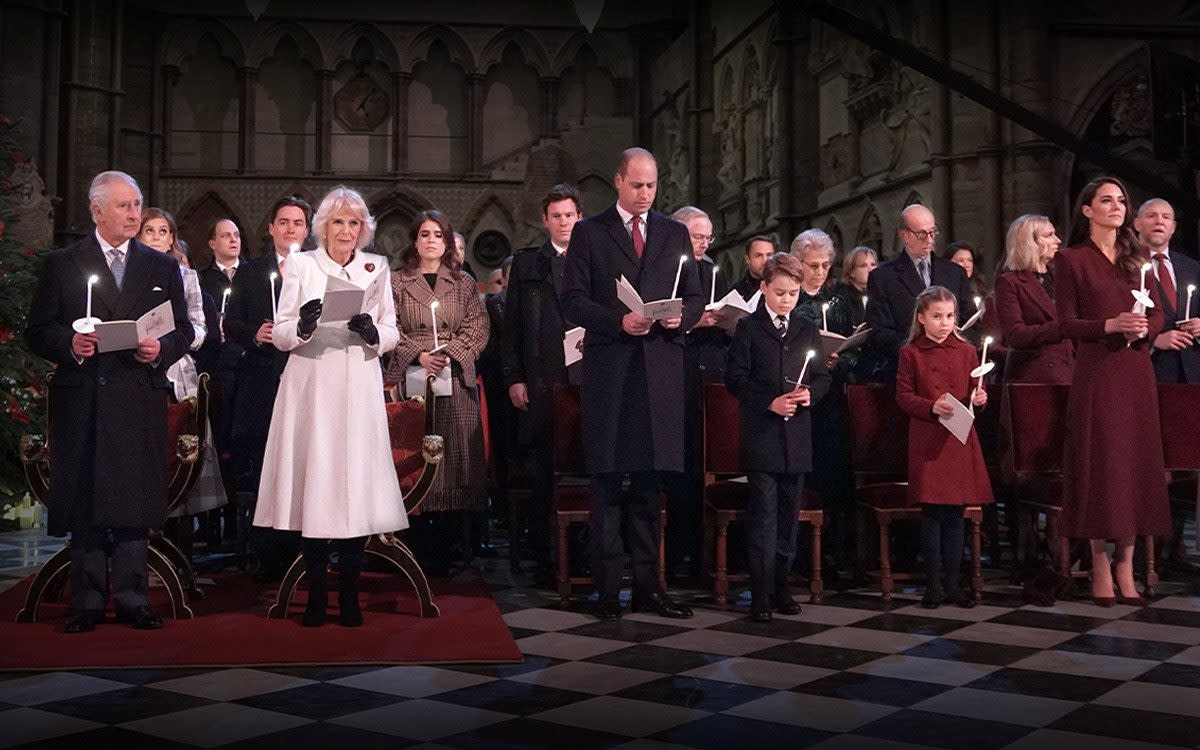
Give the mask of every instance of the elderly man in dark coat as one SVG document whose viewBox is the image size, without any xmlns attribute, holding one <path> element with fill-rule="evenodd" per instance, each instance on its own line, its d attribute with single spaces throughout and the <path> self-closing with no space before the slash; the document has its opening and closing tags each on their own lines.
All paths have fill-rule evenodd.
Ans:
<svg viewBox="0 0 1200 750">
<path fill-rule="evenodd" d="M 575 225 L 568 250 L 563 302 L 564 315 L 586 328 L 583 356 L 582 421 L 587 469 L 593 478 L 590 552 L 599 598 L 597 613 L 603 619 L 614 619 L 623 614 L 618 599 L 624 565 L 623 540 L 632 558 L 634 611 L 651 611 L 667 617 L 691 617 L 691 610 L 672 601 L 657 584 L 657 542 L 663 473 L 684 470 L 684 335 L 699 319 L 705 306 L 686 227 L 651 209 L 656 192 L 658 173 L 653 154 L 637 147 L 622 153 L 615 178 L 617 204 Z M 684 300 L 681 316 L 656 322 L 629 310 L 617 297 L 616 281 L 623 274 L 646 302 L 670 297 L 678 278 L 677 296 Z M 628 493 L 621 487 L 626 476 L 630 479 Z"/>
<path fill-rule="evenodd" d="M 147 530 L 163 526 L 167 508 L 167 405 L 172 388 L 164 373 L 186 352 L 193 338 L 178 262 L 134 240 L 140 225 L 142 194 L 135 180 L 124 172 L 101 172 L 93 181 L 88 195 L 96 231 L 77 243 L 46 257 L 33 298 L 26 335 L 31 350 L 58 366 L 50 382 L 49 431 L 53 441 L 50 475 L 49 532 L 57 536 L 71 534 L 70 588 L 73 611 L 64 628 L 68 633 L 89 632 L 105 617 L 110 591 L 118 619 L 142 630 L 162 627 L 162 619 L 150 609 L 147 588 Z M 89 278 L 95 276 L 91 314 L 102 320 L 135 319 L 169 301 L 175 329 L 159 337 L 139 340 L 135 349 L 99 352 L 97 334 L 75 332 L 73 322 L 86 316 Z"/>
</svg>

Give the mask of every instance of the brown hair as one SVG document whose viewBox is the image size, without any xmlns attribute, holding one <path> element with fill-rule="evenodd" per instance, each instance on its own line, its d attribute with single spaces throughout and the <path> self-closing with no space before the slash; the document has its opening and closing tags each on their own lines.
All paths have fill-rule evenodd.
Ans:
<svg viewBox="0 0 1200 750">
<path fill-rule="evenodd" d="M 956 296 L 947 288 L 939 285 L 933 285 L 921 292 L 916 298 L 913 318 L 908 337 L 905 343 L 910 343 L 924 334 L 924 329 L 918 319 L 918 315 L 925 312 L 934 302 L 950 302 L 954 305 L 956 317 L 958 309 L 957 305 L 958 301 Z M 960 339 L 965 340 L 956 327 L 952 333 Z"/>
<path fill-rule="evenodd" d="M 166 253 L 182 264 L 190 262 L 186 254 L 180 246 L 176 221 L 170 213 L 160 208 L 153 207 L 143 209 L 138 231 L 139 237 L 147 222 L 153 219 L 161 219 L 167 222 L 171 235 L 171 245 Z"/>
<path fill-rule="evenodd" d="M 799 260 L 788 253 L 776 253 L 765 262 L 762 274 L 761 280 L 769 285 L 776 276 L 786 276 L 800 284 L 803 280 L 803 271 Z"/>
<path fill-rule="evenodd" d="M 1083 206 L 1089 206 L 1100 188 L 1105 184 L 1115 185 L 1120 190 L 1125 201 L 1126 210 L 1122 224 L 1117 230 L 1115 247 L 1117 252 L 1116 265 L 1125 273 L 1127 280 L 1131 282 L 1137 279 L 1143 262 L 1141 255 L 1141 247 L 1133 227 L 1134 211 L 1130 203 L 1128 191 L 1117 178 L 1109 176 L 1101 176 L 1089 182 L 1082 188 L 1072 211 L 1073 222 L 1067 245 L 1074 246 L 1090 239 L 1091 221 L 1082 212 Z"/>
<path fill-rule="evenodd" d="M 455 272 L 461 271 L 461 266 L 455 262 L 455 248 L 454 231 L 447 217 L 439 211 L 434 209 L 429 209 L 420 212 L 414 219 L 410 227 L 410 242 L 400 254 L 400 270 L 409 273 L 415 272 L 419 268 L 420 258 L 415 246 L 421 227 L 426 221 L 431 221 L 438 225 L 443 235 L 444 251 L 440 259 L 441 265 Z"/>
<path fill-rule="evenodd" d="M 765 242 L 769 243 L 774 253 L 779 251 L 776 241 L 772 236 L 764 235 L 756 235 L 751 237 L 746 241 L 744 251 L 748 257 L 755 242 Z"/>
<path fill-rule="evenodd" d="M 273 224 L 278 216 L 278 212 L 285 207 L 296 207 L 301 209 L 305 216 L 306 224 L 310 229 L 313 222 L 313 210 L 310 204 L 296 193 L 279 199 L 274 203 L 270 212 L 270 217 L 269 224 Z"/>
<path fill-rule="evenodd" d="M 551 188 L 549 192 L 543 197 L 541 204 L 543 217 L 547 213 L 549 205 L 556 202 L 569 199 L 573 201 L 576 207 L 576 213 L 582 213 L 582 195 L 578 189 L 573 185 L 565 183 L 560 183 Z"/>
</svg>

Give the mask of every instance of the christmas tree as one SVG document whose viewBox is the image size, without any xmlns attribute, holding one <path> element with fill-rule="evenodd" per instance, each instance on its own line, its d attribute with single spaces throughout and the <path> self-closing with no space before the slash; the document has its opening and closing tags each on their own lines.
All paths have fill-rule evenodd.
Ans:
<svg viewBox="0 0 1200 750">
<path fill-rule="evenodd" d="M 22 185 L 13 183 L 14 173 L 27 158 L 13 142 L 13 131 L 19 125 L 0 113 L 0 401 L 6 418 L 0 418 L 0 508 L 20 502 L 27 490 L 20 461 L 20 439 L 27 433 L 45 434 L 45 391 L 49 364 L 28 351 L 23 336 L 40 257 L 50 248 L 34 247 L 19 240 L 14 230 L 20 219 L 17 211 Z"/>
</svg>

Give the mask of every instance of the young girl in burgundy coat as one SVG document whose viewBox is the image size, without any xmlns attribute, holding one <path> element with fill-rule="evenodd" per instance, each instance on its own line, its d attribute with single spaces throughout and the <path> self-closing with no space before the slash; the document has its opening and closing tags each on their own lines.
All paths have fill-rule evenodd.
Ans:
<svg viewBox="0 0 1200 750">
<path fill-rule="evenodd" d="M 971 400 L 975 407 L 983 407 L 987 400 L 986 391 L 976 386 L 969 373 L 980 364 L 974 347 L 955 332 L 956 297 L 945 287 L 931 286 L 917 297 L 915 315 L 908 342 L 900 352 L 896 389 L 897 404 L 910 417 L 908 477 L 908 502 L 921 505 L 920 542 L 929 580 L 921 606 L 934 609 L 946 600 L 964 608 L 975 607 L 975 600 L 960 588 L 964 532 L 964 507 L 993 502 L 990 483 L 974 427 L 964 445 L 939 422 L 939 417 L 954 413 L 949 399 Z"/>
</svg>

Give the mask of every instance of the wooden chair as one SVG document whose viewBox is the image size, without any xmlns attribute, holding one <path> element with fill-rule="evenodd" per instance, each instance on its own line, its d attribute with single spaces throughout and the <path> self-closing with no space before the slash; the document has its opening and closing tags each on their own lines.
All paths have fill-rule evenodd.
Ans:
<svg viewBox="0 0 1200 750">
<path fill-rule="evenodd" d="M 1186 503 L 1186 507 L 1180 510 L 1193 513 L 1200 523 L 1200 494 L 1197 486 L 1200 467 L 1200 384 L 1169 384 L 1163 383 L 1158 386 L 1160 420 L 1164 449 L 1165 468 L 1170 472 L 1187 473 L 1171 481 L 1172 502 Z M 1176 497 L 1191 500 L 1175 500 Z"/>
<path fill-rule="evenodd" d="M 907 467 L 908 417 L 897 407 L 893 385 L 847 385 L 849 422 L 852 441 L 852 465 L 856 497 L 860 512 L 858 551 L 860 567 L 879 579 L 883 602 L 891 602 L 894 581 L 913 579 L 913 573 L 892 571 L 889 532 L 893 523 L 899 520 L 915 520 L 920 518 L 920 508 L 907 503 Z M 983 585 L 981 566 L 981 526 L 983 514 L 981 506 L 967 506 L 963 514 L 970 526 L 972 553 L 971 588 L 976 601 L 980 599 Z M 873 526 L 878 530 L 879 571 L 871 571 L 867 561 L 866 530 Z M 869 517 L 875 524 L 867 523 Z"/>
<path fill-rule="evenodd" d="M 444 444 L 442 436 L 433 434 L 435 401 L 431 393 L 433 378 L 427 379 L 426 396 L 399 400 L 397 388 L 387 389 L 386 410 L 393 462 L 398 476 L 406 510 L 409 516 L 419 515 L 421 502 L 430 490 L 443 456 Z M 426 576 L 410 549 L 392 532 L 370 535 L 365 544 L 365 553 L 382 560 L 407 579 L 417 595 L 420 618 L 436 617 L 440 614 Z M 302 555 L 298 555 L 285 573 L 274 602 L 268 609 L 268 618 L 285 619 L 295 590 L 305 575 Z"/>
<path fill-rule="evenodd" d="M 728 391 L 724 384 L 708 384 L 704 392 L 703 466 L 704 470 L 704 530 L 707 554 L 711 550 L 711 567 L 714 583 L 714 602 L 723 605 L 727 603 L 730 584 L 748 581 L 748 574 L 730 573 L 728 569 L 728 531 L 732 523 L 745 521 L 749 485 L 733 479 L 746 476 L 739 462 L 740 437 L 739 402 Z M 817 495 L 806 488 L 804 502 L 798 513 L 798 520 L 810 526 L 811 554 L 810 603 L 820 604 L 823 596 L 823 583 L 821 575 L 821 545 L 824 514 Z"/>
<path fill-rule="evenodd" d="M 1021 500 L 1023 533 L 1030 539 L 1034 534 L 1037 514 L 1045 514 L 1047 546 L 1053 551 L 1054 566 L 1064 577 L 1089 578 L 1090 571 L 1071 572 L 1070 539 L 1063 535 L 1061 527 L 1062 506 L 1059 499 L 1067 428 L 1067 408 L 1070 386 L 1064 385 L 1006 383 L 1006 413 L 1004 417 L 1010 449 L 1006 458 L 1006 468 L 1019 482 L 1042 488 L 1042 497 Z M 1196 446 L 1186 444 L 1186 436 L 1197 434 L 1195 426 L 1184 424 L 1178 429 L 1185 440 L 1173 443 L 1171 458 L 1182 471 L 1190 465 L 1200 469 Z M 1165 420 L 1169 408 L 1195 409 L 1194 394 L 1187 391 L 1173 392 L 1169 386 L 1159 385 L 1160 414 Z M 1159 579 L 1155 563 L 1155 538 L 1147 535 L 1142 537 L 1146 551 L 1146 564 L 1143 574 L 1146 596 L 1154 596 Z M 1176 421 L 1194 418 L 1196 411 L 1172 417 Z M 1029 550 L 1031 543 L 1026 541 L 1022 546 Z M 1167 433 L 1164 429 L 1164 449 L 1167 442 Z"/>
<path fill-rule="evenodd" d="M 203 463 L 203 445 L 206 435 L 209 400 L 209 375 L 200 375 L 197 396 L 167 406 L 167 472 L 168 484 L 167 507 L 168 513 L 184 503 L 200 475 Z M 194 571 L 186 554 L 155 529 L 148 539 L 148 567 L 163 583 L 169 597 L 171 618 L 191 619 L 194 614 L 188 604 L 189 595 L 197 598 L 201 596 Z M 70 545 L 69 541 L 41 567 L 31 583 L 23 606 L 16 616 L 16 622 L 36 622 L 38 606 L 44 598 L 57 598 L 66 582 L 70 563 Z M 43 505 L 48 503 L 52 443 L 50 435 L 26 434 L 21 439 L 21 462 L 32 497 Z"/>
<path fill-rule="evenodd" d="M 572 524 L 586 524 L 590 522 L 591 485 L 586 473 L 582 443 L 580 395 L 578 387 L 571 385 L 557 385 L 554 392 L 552 425 L 554 484 L 552 500 L 556 543 L 556 581 L 561 607 L 570 607 L 573 585 L 588 585 L 594 583 L 592 576 L 571 576 L 570 571 L 569 546 L 569 529 Z M 666 590 L 665 568 L 665 530 L 667 515 L 664 506 L 660 511 L 660 525 L 658 543 L 658 572 L 660 589 Z"/>
</svg>

